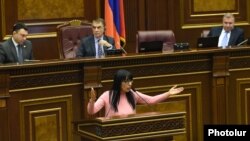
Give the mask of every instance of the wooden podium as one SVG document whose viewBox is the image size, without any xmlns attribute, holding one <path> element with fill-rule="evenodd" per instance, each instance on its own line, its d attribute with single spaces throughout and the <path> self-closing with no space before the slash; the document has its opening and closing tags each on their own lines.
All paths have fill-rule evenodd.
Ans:
<svg viewBox="0 0 250 141">
<path fill-rule="evenodd" d="M 111 141 L 124 140 L 128 141 L 129 140 L 135 140 L 155 138 L 163 137 L 168 139 L 173 140 L 175 135 L 181 135 L 186 136 L 186 112 L 172 113 L 158 113 L 154 112 L 156 113 L 151 113 L 137 114 L 124 117 L 102 118 L 97 118 L 92 120 L 88 120 L 78 121 L 73 123 L 75 133 L 86 139 L 93 140 L 105 140 Z"/>
</svg>

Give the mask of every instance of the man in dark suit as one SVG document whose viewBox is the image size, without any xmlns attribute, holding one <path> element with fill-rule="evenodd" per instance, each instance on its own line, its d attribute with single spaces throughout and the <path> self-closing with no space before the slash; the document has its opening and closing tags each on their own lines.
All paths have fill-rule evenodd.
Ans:
<svg viewBox="0 0 250 141">
<path fill-rule="evenodd" d="M 76 53 L 76 57 L 92 57 L 90 56 L 97 57 L 101 57 L 105 56 L 106 52 L 106 50 L 111 49 L 115 49 L 114 43 L 114 39 L 105 35 L 104 36 L 105 28 L 105 23 L 103 19 L 99 18 L 97 19 L 92 21 L 92 27 L 93 35 L 88 36 L 82 39 L 81 38 L 80 46 L 78 49 Z"/>
<path fill-rule="evenodd" d="M 0 64 L 11 63 L 23 63 L 24 60 L 29 60 L 33 59 L 32 50 L 32 44 L 31 42 L 27 40 L 28 30 L 25 24 L 23 23 L 16 23 L 13 27 L 12 37 L 7 40 L 1 44 L 0 45 Z"/>
<path fill-rule="evenodd" d="M 226 13 L 223 17 L 223 26 L 219 27 L 217 27 L 211 28 L 210 32 L 209 32 L 208 36 L 215 36 L 219 37 L 218 46 L 218 47 L 222 47 L 224 48 L 228 46 L 233 46 L 237 45 L 243 41 L 244 41 L 244 33 L 243 29 L 242 29 L 238 27 L 234 27 L 235 21 L 234 15 L 230 13 Z"/>
</svg>

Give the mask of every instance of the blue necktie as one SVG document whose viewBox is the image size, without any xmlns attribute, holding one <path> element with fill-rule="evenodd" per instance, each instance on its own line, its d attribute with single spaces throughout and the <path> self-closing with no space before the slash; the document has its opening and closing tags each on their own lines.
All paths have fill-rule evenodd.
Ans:
<svg viewBox="0 0 250 141">
<path fill-rule="evenodd" d="M 227 45 L 228 47 L 228 32 L 225 32 L 225 34 L 222 40 L 221 46 L 223 47 L 221 48 L 226 48 Z"/>
<path fill-rule="evenodd" d="M 18 57 L 18 61 L 19 63 L 23 63 L 23 59 L 22 50 L 22 46 L 20 45 L 16 46 L 18 47 L 18 51 L 17 55 Z"/>
<path fill-rule="evenodd" d="M 100 57 L 104 56 L 104 54 L 102 48 L 102 47 L 99 43 L 100 40 L 99 39 L 97 43 L 98 45 L 98 50 L 97 54 L 98 52 L 98 57 Z"/>
</svg>

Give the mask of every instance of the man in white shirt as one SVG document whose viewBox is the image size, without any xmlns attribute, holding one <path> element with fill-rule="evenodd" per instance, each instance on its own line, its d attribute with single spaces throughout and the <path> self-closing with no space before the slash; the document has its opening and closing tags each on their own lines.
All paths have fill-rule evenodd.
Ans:
<svg viewBox="0 0 250 141">
<path fill-rule="evenodd" d="M 209 32 L 208 36 L 217 37 L 219 37 L 218 46 L 218 47 L 222 47 L 224 48 L 228 46 L 235 46 L 244 41 L 244 33 L 243 29 L 234 26 L 235 22 L 235 20 L 234 15 L 230 13 L 225 13 L 227 14 L 224 14 L 222 22 L 223 26 L 217 27 L 215 27 L 211 28 L 210 32 Z"/>
</svg>

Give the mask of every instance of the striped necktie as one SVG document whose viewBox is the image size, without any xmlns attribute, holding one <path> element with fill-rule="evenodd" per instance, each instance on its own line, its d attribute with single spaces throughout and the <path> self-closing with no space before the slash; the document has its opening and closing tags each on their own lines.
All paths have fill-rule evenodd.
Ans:
<svg viewBox="0 0 250 141">
<path fill-rule="evenodd" d="M 98 56 L 99 57 L 105 56 L 104 55 L 104 53 L 102 47 L 99 43 L 100 40 L 97 41 L 98 47 L 98 52 L 97 50 Z"/>
</svg>

